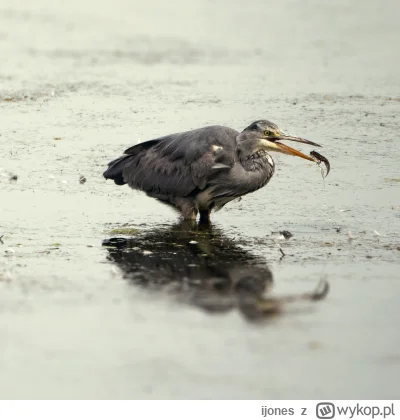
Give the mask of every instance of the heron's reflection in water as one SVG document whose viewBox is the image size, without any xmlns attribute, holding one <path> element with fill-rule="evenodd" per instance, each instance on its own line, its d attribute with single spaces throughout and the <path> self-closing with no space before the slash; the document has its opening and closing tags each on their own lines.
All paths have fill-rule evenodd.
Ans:
<svg viewBox="0 0 400 420">
<path fill-rule="evenodd" d="M 265 261 L 240 247 L 237 242 L 224 236 L 221 230 L 210 225 L 204 226 L 189 222 L 183 222 L 177 225 L 146 232 L 133 237 L 116 237 L 105 240 L 102 244 L 108 247 L 108 259 L 116 263 L 124 271 L 124 277 L 134 284 L 154 290 L 158 290 L 171 294 L 180 299 L 211 312 L 225 312 L 237 307 L 247 318 L 256 319 L 280 312 L 284 304 L 296 300 L 319 300 L 327 294 L 328 287 L 326 283 L 313 293 L 281 297 L 268 297 L 268 292 L 273 283 L 273 276 Z"/>
</svg>

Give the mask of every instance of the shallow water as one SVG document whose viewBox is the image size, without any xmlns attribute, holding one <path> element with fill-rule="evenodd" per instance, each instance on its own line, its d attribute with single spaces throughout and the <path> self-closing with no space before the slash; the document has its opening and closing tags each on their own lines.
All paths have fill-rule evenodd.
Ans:
<svg viewBox="0 0 400 420">
<path fill-rule="evenodd" d="M 333 3 L 295 0 L 270 3 L 254 0 L 244 6 L 223 0 L 215 2 L 185 2 L 177 8 L 157 1 L 69 2 L 63 6 L 47 0 L 19 3 L 3 0 L 0 6 L 0 167 L 0 236 L 4 232 L 0 264 L 0 395 L 4 398 L 175 398 L 316 399 L 397 398 L 400 367 L 398 316 L 400 241 L 399 149 L 400 107 L 398 2 L 342 1 Z M 214 215 L 211 231 L 184 230 L 183 236 L 176 213 L 142 194 L 105 182 L 101 175 L 107 162 L 138 141 L 211 124 L 224 124 L 240 130 L 256 119 L 269 118 L 290 132 L 322 144 L 333 169 L 324 182 L 317 166 L 287 156 L 274 156 L 278 171 L 267 187 L 230 204 Z M 257 302 L 263 291 L 279 306 L 261 316 L 242 303 L 241 280 L 248 277 Z M 330 291 L 323 301 L 286 302 L 279 297 L 313 292 L 321 280 L 329 281 Z M 103 246 L 103 241 L 123 234 L 128 227 L 134 235 L 128 252 Z M 294 236 L 286 242 L 273 233 L 288 229 Z M 79 176 L 85 175 L 87 182 L 80 185 Z"/>
</svg>

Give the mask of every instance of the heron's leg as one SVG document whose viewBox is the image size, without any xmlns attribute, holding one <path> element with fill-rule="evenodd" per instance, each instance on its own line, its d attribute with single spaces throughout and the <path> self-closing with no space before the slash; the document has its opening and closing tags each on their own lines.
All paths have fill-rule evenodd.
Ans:
<svg viewBox="0 0 400 420">
<path fill-rule="evenodd" d="M 191 210 L 186 209 L 184 210 L 182 210 L 182 214 L 185 220 L 191 220 L 195 221 L 197 217 L 197 213 L 198 213 L 196 209 L 189 209 Z"/>
<path fill-rule="evenodd" d="M 189 220 L 196 220 L 197 214 L 198 212 L 193 203 L 184 199 L 178 199 L 177 201 L 177 205 L 181 212 L 184 219 Z"/>
<path fill-rule="evenodd" d="M 210 218 L 211 210 L 207 209 L 208 210 L 200 210 L 200 223 L 202 223 L 206 224 L 210 223 Z"/>
</svg>

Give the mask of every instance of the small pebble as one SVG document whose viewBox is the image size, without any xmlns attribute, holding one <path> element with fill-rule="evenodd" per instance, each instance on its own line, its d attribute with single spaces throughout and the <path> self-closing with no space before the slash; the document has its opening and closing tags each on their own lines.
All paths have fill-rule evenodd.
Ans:
<svg viewBox="0 0 400 420">
<path fill-rule="evenodd" d="M 322 347 L 322 346 L 321 342 L 314 340 L 313 340 L 308 343 L 308 348 L 311 350 L 316 350 Z"/>
<path fill-rule="evenodd" d="M 289 240 L 293 235 L 292 233 L 286 230 L 282 230 L 284 231 L 275 232 L 271 232 L 271 236 L 278 240 Z"/>
<path fill-rule="evenodd" d="M 290 239 L 293 235 L 292 233 L 286 230 L 278 232 L 283 236 L 284 239 Z"/>
<path fill-rule="evenodd" d="M 86 181 L 86 179 L 82 174 L 79 179 L 80 184 L 84 184 Z"/>
</svg>

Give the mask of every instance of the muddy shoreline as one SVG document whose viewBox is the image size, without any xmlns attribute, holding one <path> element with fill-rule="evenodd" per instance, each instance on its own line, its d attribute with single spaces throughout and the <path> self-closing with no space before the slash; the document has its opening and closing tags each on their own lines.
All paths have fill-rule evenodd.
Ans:
<svg viewBox="0 0 400 420">
<path fill-rule="evenodd" d="M 95 3 L 69 2 L 68 8 L 45 0 L 17 5 L 7 0 L 0 7 L 0 156 L 0 341 L 0 395 L 4 398 L 99 398 L 324 399 L 396 399 L 400 363 L 398 321 L 400 242 L 399 160 L 400 96 L 397 11 L 399 7 L 394 1 L 386 10 L 372 2 L 355 2 L 331 5 L 285 1 L 267 7 L 255 0 L 247 10 L 222 0 L 210 6 L 188 1 L 180 9 L 180 15 L 154 1 L 126 3 L 122 1 Z M 108 162 L 134 143 L 215 123 L 241 130 L 256 119 L 269 118 L 294 135 L 302 136 L 322 145 L 321 153 L 329 159 L 332 172 L 323 180 L 318 167 L 295 158 L 275 155 L 276 173 L 267 187 L 228 205 L 214 216 L 210 231 L 182 230 L 177 213 L 140 193 L 106 182 L 101 176 Z M 322 281 L 331 287 L 323 300 L 284 301 L 285 297 L 312 293 Z M 130 238 L 130 247 L 103 246 L 114 237 Z M 288 22 L 292 31 L 278 30 L 265 22 Z M 289 239 L 281 238 L 281 230 L 293 233 Z M 241 21 L 240 31 L 231 23 Z"/>
</svg>

